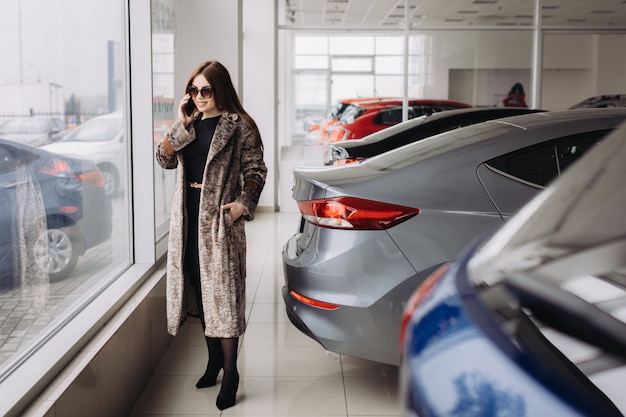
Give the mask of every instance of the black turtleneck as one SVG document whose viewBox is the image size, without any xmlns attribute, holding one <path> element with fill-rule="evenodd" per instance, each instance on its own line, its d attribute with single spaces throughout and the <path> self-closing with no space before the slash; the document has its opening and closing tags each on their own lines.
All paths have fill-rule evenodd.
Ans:
<svg viewBox="0 0 626 417">
<path fill-rule="evenodd" d="M 185 163 L 186 178 L 188 182 L 202 182 L 205 165 L 212 140 L 215 130 L 221 116 L 217 116 L 212 118 L 198 119 L 193 122 L 196 135 L 196 139 L 183 149 L 183 155 Z"/>
</svg>

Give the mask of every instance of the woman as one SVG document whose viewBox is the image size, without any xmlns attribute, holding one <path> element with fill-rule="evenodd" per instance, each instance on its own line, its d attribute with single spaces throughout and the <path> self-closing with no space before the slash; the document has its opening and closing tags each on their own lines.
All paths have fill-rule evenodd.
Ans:
<svg viewBox="0 0 626 417">
<path fill-rule="evenodd" d="M 522 84 L 518 82 L 513 85 L 507 95 L 503 100 L 504 107 L 527 107 L 525 100 L 525 95 L 524 88 Z"/>
<path fill-rule="evenodd" d="M 215 404 L 221 410 L 234 405 L 239 379 L 237 364 L 238 337 L 245 331 L 246 242 L 244 220 L 252 220 L 265 180 L 267 169 L 263 160 L 263 147 L 259 131 L 254 121 L 243 109 L 226 68 L 216 60 L 203 63 L 192 72 L 187 85 L 187 93 L 179 103 L 177 120 L 156 149 L 156 160 L 165 169 L 177 168 L 177 183 L 172 205 L 167 265 L 167 318 L 168 332 L 174 336 L 188 315 L 199 315 L 208 348 L 209 358 L 206 370 L 195 386 L 201 388 L 215 385 L 219 371 L 224 370 L 221 388 Z"/>
</svg>

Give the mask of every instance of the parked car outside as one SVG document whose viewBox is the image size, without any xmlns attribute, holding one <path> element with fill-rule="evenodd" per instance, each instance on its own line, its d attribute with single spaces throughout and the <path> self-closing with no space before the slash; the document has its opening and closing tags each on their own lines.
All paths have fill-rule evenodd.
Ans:
<svg viewBox="0 0 626 417">
<path fill-rule="evenodd" d="M 112 210 L 110 198 L 105 194 L 103 177 L 92 161 L 54 154 L 37 147 L 0 139 L 0 289 L 4 290 L 27 284 L 29 279 L 39 271 L 49 275 L 50 281 L 59 280 L 69 276 L 74 269 L 80 256 L 87 250 L 109 239 L 112 232 Z M 35 227 L 39 223 L 44 227 Z"/>
<path fill-rule="evenodd" d="M 622 388 L 626 383 L 626 224 L 624 217 L 626 198 L 624 183 L 626 161 L 626 125 L 582 158 L 565 174 L 536 197 L 494 235 L 469 245 L 454 263 L 446 265 L 429 277 L 412 298 L 406 311 L 402 334 L 404 338 L 401 371 L 401 390 L 407 416 L 445 416 L 470 415 L 475 417 L 508 416 L 623 416 L 626 411 L 626 400 Z"/>
<path fill-rule="evenodd" d="M 126 144 L 124 138 L 123 117 L 121 112 L 116 112 L 90 119 L 76 128 L 58 142 L 44 147 L 48 151 L 65 155 L 76 156 L 94 160 L 105 179 L 105 191 L 110 195 L 114 196 L 121 190 L 121 181 L 126 171 Z"/>
<path fill-rule="evenodd" d="M 570 109 L 587 108 L 599 108 L 626 107 L 626 94 L 616 94 L 612 95 L 604 95 L 591 97 L 580 102 L 570 107 Z"/>
<path fill-rule="evenodd" d="M 58 117 L 51 117 L 35 116 L 33 117 L 19 117 L 8 119 L 0 123 L 0 137 L 18 142 L 35 146 L 40 146 L 57 141 L 63 137 L 67 132 L 66 124 L 62 118 Z"/>
<path fill-rule="evenodd" d="M 338 121 L 329 127 L 328 139 L 329 143 L 362 138 L 368 135 L 402 122 L 402 99 L 381 99 L 372 101 L 353 103 L 347 106 Z M 472 107 L 468 104 L 449 100 L 417 99 L 409 99 L 408 104 L 408 119 L 447 110 Z"/>
<path fill-rule="evenodd" d="M 337 142 L 328 145 L 326 165 L 334 165 L 358 161 L 437 134 L 457 128 L 489 120 L 542 111 L 537 109 L 506 107 L 482 107 L 478 108 L 466 108 L 423 115 L 369 135 L 364 138 Z"/>
<path fill-rule="evenodd" d="M 379 362 L 398 365 L 400 358 L 398 334 L 403 310 L 409 297 L 428 275 L 442 264 L 456 258 L 465 245 L 480 235 L 499 227 L 589 148 L 593 146 L 626 119 L 626 109 L 584 109 L 530 114 L 489 121 L 449 131 L 393 150 L 358 163 L 336 166 L 296 168 L 293 194 L 303 218 L 298 230 L 287 242 L 282 253 L 285 278 L 283 293 L 287 314 L 296 327 L 317 341 L 327 350 Z"/>
</svg>

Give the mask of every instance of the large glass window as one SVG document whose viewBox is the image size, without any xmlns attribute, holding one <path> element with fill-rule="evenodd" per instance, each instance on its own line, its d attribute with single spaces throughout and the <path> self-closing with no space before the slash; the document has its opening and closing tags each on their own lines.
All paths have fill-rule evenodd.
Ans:
<svg viewBox="0 0 626 417">
<path fill-rule="evenodd" d="M 24 360 L 128 267 L 131 261 L 129 162 L 129 140 L 127 116 L 125 6 L 122 0 L 64 0 L 51 2 L 46 0 L 4 0 L 0 17 L 0 31 L 3 41 L 0 50 L 4 62 L 0 66 L 0 381 L 4 380 Z"/>
<path fill-rule="evenodd" d="M 153 109 L 154 131 L 153 142 L 155 151 L 158 144 L 172 125 L 176 117 L 176 105 L 180 97 L 175 94 L 174 77 L 175 14 L 172 0 L 158 0 L 152 2 L 151 8 L 153 87 Z M 174 171 L 162 169 L 154 160 L 155 196 L 155 223 L 157 240 L 163 239 L 167 235 L 170 215 L 170 208 L 175 180 Z"/>
<path fill-rule="evenodd" d="M 306 134 L 310 121 L 323 119 L 332 105 L 341 99 L 364 97 L 403 97 L 404 49 L 404 41 L 402 36 L 383 34 L 374 36 L 370 35 L 318 35 L 296 34 L 294 38 L 294 55 L 293 122 L 294 130 L 291 137 L 300 138 Z M 411 60 L 420 59 L 428 53 L 423 50 L 424 43 L 411 39 Z M 412 80 L 423 80 L 422 74 L 412 73 Z M 423 68 L 423 65 L 412 65 L 414 69 Z"/>
</svg>

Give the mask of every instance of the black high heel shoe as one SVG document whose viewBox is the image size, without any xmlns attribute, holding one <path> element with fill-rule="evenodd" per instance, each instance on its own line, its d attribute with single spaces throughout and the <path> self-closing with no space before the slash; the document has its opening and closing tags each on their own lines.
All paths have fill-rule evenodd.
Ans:
<svg viewBox="0 0 626 417">
<path fill-rule="evenodd" d="M 236 394 L 238 389 L 239 379 L 239 375 L 237 371 L 233 373 L 225 373 L 220 391 L 216 400 L 216 405 L 219 410 L 223 410 L 230 407 L 234 406 L 236 402 Z"/>
<path fill-rule="evenodd" d="M 214 386 L 216 385 L 217 377 L 222 367 L 221 365 L 213 366 L 209 364 L 203 376 L 198 380 L 196 384 L 196 388 L 202 388 Z"/>
</svg>

